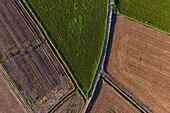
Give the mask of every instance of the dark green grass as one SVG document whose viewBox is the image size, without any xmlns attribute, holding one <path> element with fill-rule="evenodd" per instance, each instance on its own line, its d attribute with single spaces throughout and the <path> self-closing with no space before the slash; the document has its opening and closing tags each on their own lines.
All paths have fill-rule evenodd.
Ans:
<svg viewBox="0 0 170 113">
<path fill-rule="evenodd" d="M 168 33 L 170 33 L 170 0 L 114 0 L 116 7 L 119 13 L 125 16 L 127 16 L 139 21 L 146 24 L 164 31 Z"/>
<path fill-rule="evenodd" d="M 50 39 L 57 49 L 58 49 L 72 73 L 77 81 L 78 84 L 85 94 L 88 94 L 88 90 L 89 91 L 97 70 L 100 59 L 102 52 L 105 37 L 107 18 L 107 6 L 108 0 L 25 0 L 31 8 L 46 31 Z"/>
</svg>

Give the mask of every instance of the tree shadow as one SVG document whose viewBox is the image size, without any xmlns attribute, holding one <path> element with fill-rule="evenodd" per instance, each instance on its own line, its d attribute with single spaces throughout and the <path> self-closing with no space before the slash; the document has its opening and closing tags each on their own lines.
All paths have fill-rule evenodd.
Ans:
<svg viewBox="0 0 170 113">
<path fill-rule="evenodd" d="M 112 15 L 111 27 L 109 37 L 108 48 L 107 49 L 106 56 L 104 64 L 104 70 L 107 74 L 108 73 L 107 70 L 107 66 L 108 64 L 111 51 L 113 38 L 114 34 L 115 26 L 117 18 L 117 15 L 118 14 L 114 13 Z"/>
<path fill-rule="evenodd" d="M 112 14 L 111 27 L 109 37 L 108 47 L 107 50 L 106 57 L 104 65 L 104 71 L 107 72 L 106 69 L 109 59 L 110 53 L 112 46 L 113 37 L 114 33 L 115 25 L 117 17 L 117 14 L 115 13 Z M 101 88 L 103 83 L 102 77 L 100 77 L 100 78 L 95 91 L 94 94 L 94 96 L 93 96 L 91 101 L 87 108 L 86 113 L 89 113 L 90 112 L 92 108 L 100 93 Z"/>
</svg>

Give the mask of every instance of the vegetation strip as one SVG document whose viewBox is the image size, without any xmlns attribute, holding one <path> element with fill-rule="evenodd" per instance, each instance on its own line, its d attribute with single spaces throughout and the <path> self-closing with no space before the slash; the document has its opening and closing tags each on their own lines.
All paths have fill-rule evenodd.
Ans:
<svg viewBox="0 0 170 113">
<path fill-rule="evenodd" d="M 108 0 L 109 4 L 108 2 L 108 8 L 107 21 L 107 25 L 105 39 L 103 48 L 102 55 L 100 61 L 100 63 L 98 67 L 97 73 L 93 82 L 91 89 L 89 93 L 88 98 L 85 105 L 84 106 L 83 111 L 85 112 L 87 108 L 91 102 L 91 100 L 93 97 L 94 93 L 96 89 L 96 87 L 99 82 L 100 76 L 101 76 L 101 72 L 103 69 L 103 67 L 104 63 L 107 50 L 107 49 L 109 38 L 110 31 L 112 19 L 113 14 L 112 16 L 112 8 L 113 2 L 112 0 Z"/>
<path fill-rule="evenodd" d="M 77 91 L 75 88 L 75 90 L 71 92 L 67 95 L 61 99 L 60 100 L 57 104 L 56 102 L 56 106 L 55 104 L 54 107 L 52 107 L 49 111 L 48 109 L 47 113 L 54 113 L 56 109 L 58 109 L 61 104 L 62 106 L 63 101 L 64 102 L 76 93 L 76 92 L 80 93 L 80 92 L 77 88 Z M 82 98 L 83 101 L 85 102 L 87 101 Z M 79 95 L 82 97 L 81 94 Z"/>
<path fill-rule="evenodd" d="M 106 55 L 108 44 L 110 31 L 112 19 L 112 7 L 113 3 L 112 0 L 108 0 L 109 4 L 108 5 L 108 9 L 107 20 L 107 24 L 105 38 L 104 44 L 102 52 L 102 56 L 101 56 L 99 65 L 98 66 L 97 72 L 94 80 L 90 91 L 88 97 L 91 97 L 92 94 L 96 84 L 97 84 L 98 81 L 100 77 L 100 73 L 103 69 L 103 67 Z"/>
<path fill-rule="evenodd" d="M 11 85 L 12 87 L 16 93 L 17 95 L 15 96 L 17 96 L 20 101 L 21 99 L 21 103 L 22 103 L 24 108 L 29 112 L 31 112 L 29 113 L 33 112 L 32 108 L 30 106 L 27 102 L 23 97 L 23 96 L 14 82 L 11 78 L 7 73 L 6 71 L 0 63 L 0 70 L 2 70 L 3 74 L 4 72 L 5 77 L 8 81 L 10 83 L 10 87 Z"/>
<path fill-rule="evenodd" d="M 74 89 L 74 90 L 67 94 L 66 96 L 62 97 L 62 99 L 60 99 L 60 101 L 55 104 L 55 105 L 51 107 L 52 108 L 47 111 L 48 113 L 52 113 L 56 110 L 54 109 L 57 109 L 59 105 L 60 105 L 67 99 L 77 91 L 78 91 L 82 98 L 84 102 L 86 102 L 86 98 L 83 96 L 81 95 L 84 95 L 80 93 L 83 93 L 78 89 Z"/>
<path fill-rule="evenodd" d="M 57 4 L 54 0 L 50 2 L 46 1 L 48 0 L 43 1 L 43 2 L 39 0 L 35 1 L 31 0 L 25 0 L 31 7 L 34 13 L 41 23 L 47 32 L 50 39 L 59 51 L 66 62 L 78 83 L 81 88 L 86 95 L 87 96 L 93 81 L 94 77 L 96 73 L 102 52 L 102 48 L 104 43 L 104 37 L 106 29 L 105 27 L 107 22 L 106 17 L 107 13 L 107 1 L 102 0 L 97 2 L 90 0 L 85 0 L 81 1 L 75 0 L 67 1 L 69 0 L 61 1 L 57 1 Z"/>
<path fill-rule="evenodd" d="M 23 0 L 20 0 L 22 4 L 26 10 L 33 20 L 37 26 L 40 30 L 44 37 L 46 38 L 49 45 L 51 49 L 52 49 L 56 56 L 59 61 L 65 70 L 69 77 L 73 83 L 75 87 L 75 89 L 79 88 L 77 86 L 77 84 L 74 79 L 71 75 L 69 71 L 68 72 L 68 68 L 67 68 L 62 60 L 58 54 L 58 53 L 54 47 L 51 42 L 48 38 L 46 34 L 42 28 L 41 27 L 41 26 L 37 21 L 27 6 Z"/>
<path fill-rule="evenodd" d="M 170 2 L 170 1 L 166 0 L 165 1 L 149 0 L 114 0 L 115 10 L 117 10 L 119 14 L 120 14 L 126 17 L 129 17 L 137 21 L 145 24 L 150 26 L 161 30 L 169 34 L 170 34 L 170 20 L 169 22 L 170 15 L 167 13 L 170 12 L 169 8 Z"/>
<path fill-rule="evenodd" d="M 48 110 L 47 113 L 53 113 L 55 110 L 56 108 L 57 110 L 58 106 L 62 104 L 63 101 L 64 103 L 64 99 L 65 100 L 75 93 L 77 90 L 78 89 L 75 89 L 69 93 L 65 96 L 60 99 L 59 102 L 57 102 L 54 106 L 50 107 L 52 108 Z"/>
<path fill-rule="evenodd" d="M 4 8 L 1 13 L 2 18 L 0 22 L 4 22 L 0 24 L 4 26 L 3 33 L 4 31 L 3 35 L 12 33 L 10 34 L 14 37 L 9 36 L 8 38 L 2 37 L 1 49 L 0 51 L 0 59 L 2 57 L 2 61 L 1 61 L 8 74 L 11 72 L 9 76 L 16 77 L 15 81 L 14 82 L 18 85 L 22 84 L 20 80 L 26 81 L 25 83 L 23 82 L 24 85 L 27 86 L 27 80 L 29 79 L 22 78 L 23 76 L 30 77 L 29 75 L 30 71 L 29 72 L 26 64 L 27 64 L 31 63 L 29 68 L 33 68 L 36 66 L 31 64 L 35 63 L 35 62 L 36 58 L 34 57 L 29 58 L 27 57 L 32 56 L 33 52 L 33 50 L 37 50 L 37 48 L 41 47 L 42 51 L 35 51 L 37 52 L 36 56 L 39 52 L 42 53 L 47 52 L 47 55 L 52 55 L 50 56 L 44 56 L 47 58 L 45 59 L 47 64 L 51 64 L 53 66 L 49 66 L 56 69 L 61 66 L 61 70 L 57 74 L 57 69 L 55 72 L 53 71 L 55 75 L 60 74 L 59 76 L 65 77 L 65 83 L 67 76 L 66 78 L 67 73 L 61 71 L 64 71 L 63 67 L 59 63 L 56 58 L 56 57 L 53 53 L 48 46 L 49 46 L 46 41 L 42 35 L 39 35 L 34 32 L 38 31 L 39 34 L 39 30 L 32 31 L 34 27 L 36 28 L 35 24 L 31 20 L 27 14 L 27 10 L 25 13 L 24 9 L 21 4 L 17 1 L 13 1 L 7 0 L 9 1 L 4 0 L 3 4 L 0 4 L 4 7 Z M 14 52 L 10 54 L 7 45 L 9 44 L 13 45 L 17 48 L 13 48 L 15 49 L 19 51 L 20 52 Z M 41 95 L 35 95 L 35 98 L 31 94 L 32 98 L 28 97 L 30 100 L 32 99 L 36 99 L 33 101 L 37 101 Z M 28 90 L 23 86 L 18 87 L 21 89 L 22 88 L 27 91 L 31 93 L 32 92 Z M 21 25 L 16 26 L 16 24 L 19 20 L 22 24 L 22 28 Z M 22 64 L 22 69 L 25 70 L 24 72 L 19 69 L 20 64 Z M 12 85 L 13 85 L 13 81 L 12 80 L 7 78 Z M 39 71 L 35 72 L 33 72 L 33 75 L 39 73 Z M 24 94 L 21 92 L 23 98 L 26 99 Z M 12 59 L 16 64 L 17 65 L 13 65 L 13 62 L 11 62 Z M 46 85 L 40 80 L 39 82 L 43 85 Z M 18 95 L 20 96 L 20 91 L 17 91 Z M 20 79 L 17 79 L 18 76 L 22 76 L 21 77 Z M 6 42 L 9 42 L 5 44 L 2 43 L 6 41 Z M 13 66 L 12 70 L 9 66 L 10 66 Z M 13 56 L 9 58 L 8 54 L 9 55 Z M 8 4 L 7 7 L 4 4 Z M 25 29 L 22 29 L 23 25 Z M 53 57 L 56 60 L 52 60 Z M 8 65 L 5 64 L 10 63 L 8 67 Z M 20 72 L 19 74 L 15 74 L 18 72 Z M 41 75 L 37 76 L 41 78 Z M 30 87 L 31 90 L 34 87 Z M 27 46 L 28 45 L 31 45 L 31 47 Z M 30 28 L 30 25 L 34 25 L 32 26 Z M 26 62 L 23 63 L 22 60 Z M 4 11 L 5 12 L 7 13 L 5 15 Z M 23 58 L 21 61 L 20 58 Z M 17 61 L 19 62 L 17 64 L 16 61 Z M 8 25 L 7 23 L 6 21 L 8 21 Z M 37 36 L 36 38 L 33 36 Z M 39 60 L 36 61 L 37 62 L 39 62 Z M 34 33 L 31 35 L 29 34 Z M 27 44 L 26 46 L 25 43 L 27 43 Z M 34 82 L 33 85 L 31 84 L 33 86 L 34 86 Z M 1 56 L 1 55 L 5 55 L 3 56 Z M 18 71 L 15 70 L 18 69 Z M 14 70 L 15 73 L 13 73 Z M 32 81 L 29 82 L 32 83 Z M 57 85 L 56 82 L 55 85 Z M 72 88 L 69 89 L 72 90 Z M 9 13 L 12 12 L 14 13 Z M 22 30 L 24 31 L 19 31 Z M 38 44 L 37 42 L 38 39 Z M 36 41 L 35 43 L 33 42 Z M 27 52 L 22 52 L 25 51 Z M 48 74 L 51 75 L 53 74 Z M 29 96 L 31 95 L 26 95 Z"/>
<path fill-rule="evenodd" d="M 105 73 L 102 78 L 104 79 L 104 81 L 114 89 L 116 90 L 114 91 L 116 91 L 124 98 L 139 110 L 143 113 L 148 113 L 148 111 L 146 110 L 140 105 L 131 97 L 127 94 L 126 95 L 126 91 L 125 93 L 122 89 L 118 88 L 120 87 L 118 86 L 108 79 L 106 75 L 105 77 Z"/>
<path fill-rule="evenodd" d="M 20 0 L 20 2 L 24 7 L 35 23 L 40 30 L 44 37 L 46 38 L 49 45 L 52 50 L 61 64 L 71 80 L 75 87 L 76 88 L 63 97 L 62 96 L 62 100 L 61 98 L 59 102 L 58 102 L 48 110 L 48 112 L 52 112 L 61 102 L 62 101 L 69 97 L 69 95 L 70 95 L 76 91 L 78 88 L 78 90 L 84 101 L 86 101 L 86 98 L 78 86 L 74 79 L 70 73 L 70 72 L 67 67 L 66 67 L 64 63 L 58 54 L 58 53 L 54 47 L 51 43 L 43 29 L 42 29 L 40 25 L 37 21 L 36 19 L 27 6 L 23 0 Z"/>
</svg>

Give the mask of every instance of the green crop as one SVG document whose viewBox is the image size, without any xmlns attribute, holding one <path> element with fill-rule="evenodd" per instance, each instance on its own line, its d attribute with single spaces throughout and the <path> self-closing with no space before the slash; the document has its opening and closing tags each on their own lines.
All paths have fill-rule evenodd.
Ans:
<svg viewBox="0 0 170 113">
<path fill-rule="evenodd" d="M 134 19 L 140 22 L 144 23 L 148 25 L 159 29 L 164 31 L 168 33 L 170 33 L 170 10 L 169 5 L 170 7 L 170 1 L 168 0 L 114 0 L 114 4 L 118 12 L 123 15 Z"/>
<path fill-rule="evenodd" d="M 107 6 L 108 0 L 25 0 L 31 8 L 34 13 L 46 31 L 50 39 L 55 46 L 61 54 L 67 65 L 76 79 L 78 84 L 86 95 L 90 89 L 98 67 L 103 48 L 106 30 L 107 16 Z"/>
</svg>

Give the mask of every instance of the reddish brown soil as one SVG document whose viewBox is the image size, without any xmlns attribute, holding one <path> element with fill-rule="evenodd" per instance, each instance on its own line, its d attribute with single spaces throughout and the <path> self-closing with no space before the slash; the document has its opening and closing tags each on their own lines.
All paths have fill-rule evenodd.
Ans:
<svg viewBox="0 0 170 113">
<path fill-rule="evenodd" d="M 90 112 L 93 113 L 114 113 L 112 112 L 121 113 L 125 113 L 129 112 L 134 113 L 138 113 L 139 111 L 133 106 L 128 102 L 113 89 L 108 85 L 104 82 L 102 85 L 99 96 L 97 98 Z"/>
<path fill-rule="evenodd" d="M 108 59 L 107 70 L 106 70 L 111 76 L 114 79 L 129 92 L 138 100 L 144 105 L 154 112 L 161 113 L 161 112 L 165 113 L 170 112 L 170 37 L 166 34 L 152 28 L 149 28 L 144 25 L 140 24 L 136 22 L 119 15 L 117 15 L 117 20 L 114 33 L 110 55 Z"/>
</svg>

